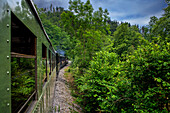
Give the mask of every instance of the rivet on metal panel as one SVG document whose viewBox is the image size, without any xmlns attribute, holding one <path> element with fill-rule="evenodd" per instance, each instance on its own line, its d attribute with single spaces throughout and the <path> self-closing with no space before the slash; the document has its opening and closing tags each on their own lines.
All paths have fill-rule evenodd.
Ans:
<svg viewBox="0 0 170 113">
<path fill-rule="evenodd" d="M 7 88 L 7 92 L 8 91 L 11 89 Z"/>
<path fill-rule="evenodd" d="M 9 24 L 7 24 L 7 27 L 9 27 Z"/>
<path fill-rule="evenodd" d="M 7 107 L 8 106 L 11 104 L 7 103 Z"/>
<path fill-rule="evenodd" d="M 9 40 L 7 40 L 7 43 L 9 43 Z"/>
<path fill-rule="evenodd" d="M 7 71 L 7 74 L 9 74 L 9 71 Z"/>
<path fill-rule="evenodd" d="M 7 56 L 7 59 L 9 59 L 9 56 Z"/>
</svg>

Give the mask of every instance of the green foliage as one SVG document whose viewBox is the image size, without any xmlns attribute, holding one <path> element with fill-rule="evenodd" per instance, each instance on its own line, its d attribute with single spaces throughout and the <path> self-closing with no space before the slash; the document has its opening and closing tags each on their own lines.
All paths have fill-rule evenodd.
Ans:
<svg viewBox="0 0 170 113">
<path fill-rule="evenodd" d="M 119 26 L 117 28 L 113 35 L 112 43 L 105 49 L 101 52 L 97 52 L 96 54 L 90 62 L 90 65 L 86 69 L 83 76 L 79 76 L 81 73 L 77 72 L 79 75 L 75 76 L 75 80 L 80 91 L 80 95 L 77 99 L 78 102 L 84 106 L 85 112 L 124 112 L 122 113 L 131 112 L 138 112 L 169 113 L 169 90 L 170 84 L 169 85 L 170 76 L 169 78 L 170 62 L 170 54 L 169 31 L 169 19 L 167 15 L 159 19 L 152 17 L 150 23 L 150 28 L 142 27 L 145 31 L 144 37 L 140 34 L 137 26 L 132 26 L 130 27 L 128 23 L 123 23 Z"/>
<path fill-rule="evenodd" d="M 169 96 L 169 78 L 170 80 L 169 74 L 170 66 L 169 68 L 170 62 L 170 44 L 168 43 L 163 46 L 153 43 L 151 43 L 146 46 L 142 46 L 138 48 L 138 49 L 134 51 L 133 55 L 127 56 L 126 61 L 118 61 L 118 57 L 115 53 L 101 52 L 97 53 L 91 62 L 88 70 L 85 75 L 77 79 L 78 87 L 82 95 L 79 96 L 78 101 L 84 105 L 85 105 L 85 109 L 89 112 L 94 112 L 98 111 L 105 112 L 160 112 L 167 112 L 168 108 Z"/>
<path fill-rule="evenodd" d="M 98 11 L 93 12 L 93 8 L 89 0 L 85 3 L 80 0 L 73 0 L 75 1 L 70 0 L 69 4 L 69 11 L 61 13 L 61 26 L 62 24 L 64 30 L 68 32 L 70 36 L 70 47 L 72 48 L 69 50 L 73 52 L 69 55 L 71 55 L 73 60 L 73 66 L 78 66 L 81 72 L 88 67 L 90 61 L 96 52 L 101 50 L 106 46 L 109 44 L 109 39 L 110 41 L 108 34 L 110 34 L 109 28 L 109 24 L 107 22 L 109 19 L 108 14 L 109 14 L 107 9 L 104 10 L 101 8 L 100 7 Z"/>
<path fill-rule="evenodd" d="M 145 26 L 144 25 L 140 31 L 138 25 L 130 25 L 130 23 L 122 23 L 120 24 L 116 21 L 111 21 L 107 14 L 109 14 L 107 9 L 104 10 L 100 7 L 95 13 L 89 0 L 85 3 L 80 0 L 69 0 L 69 12 L 63 9 L 62 12 L 52 9 L 52 4 L 49 11 L 42 9 L 39 10 L 42 20 L 52 42 L 56 46 L 60 46 L 62 49 L 67 50 L 67 53 L 73 61 L 72 65 L 73 69 L 75 82 L 79 90 L 77 97 L 77 101 L 84 106 L 85 112 L 111 112 L 115 113 L 119 112 L 125 113 L 138 112 L 169 113 L 169 91 L 170 83 L 169 85 L 170 65 L 170 38 L 169 31 L 170 33 L 169 4 L 169 0 L 166 0 L 168 7 L 164 9 L 165 12 L 161 18 L 158 18 L 154 16 L 150 18 L 149 25 Z"/>
<path fill-rule="evenodd" d="M 78 41 L 75 47 L 76 55 L 77 55 L 74 60 L 74 64 L 72 65 L 78 66 L 80 68 L 84 68 L 88 67 L 89 63 L 92 59 L 92 58 L 95 54 L 96 52 L 101 50 L 105 48 L 104 47 L 108 45 L 109 43 L 109 36 L 103 34 L 101 31 L 97 30 L 92 30 L 93 29 L 89 30 L 86 30 L 83 35 L 83 36 L 86 40 L 86 43 L 83 45 L 81 41 Z"/>
<path fill-rule="evenodd" d="M 66 32 L 62 31 L 62 29 L 48 20 L 44 19 L 43 20 L 43 24 L 49 37 L 51 40 L 53 45 L 56 50 L 59 49 L 68 50 L 68 48 L 67 44 L 66 44 L 69 37 L 69 36 Z"/>
<path fill-rule="evenodd" d="M 170 18 L 167 16 L 160 18 L 153 27 L 152 32 L 154 35 L 155 36 L 160 36 L 165 39 L 162 40 L 165 40 L 170 41 Z"/>
<path fill-rule="evenodd" d="M 119 23 L 118 21 L 114 20 L 115 21 L 108 20 L 108 23 L 110 26 L 111 35 L 112 34 L 115 32 L 117 27 L 118 27 Z"/>
<path fill-rule="evenodd" d="M 15 110 L 19 107 L 21 107 L 22 104 L 23 106 L 23 104 L 33 92 L 35 89 L 35 59 L 16 58 L 12 58 L 11 67 L 12 74 L 10 75 L 12 75 L 11 80 L 12 83 L 11 84 L 12 89 L 11 93 L 12 97 L 12 109 Z"/>
<path fill-rule="evenodd" d="M 157 17 L 154 16 L 150 17 L 150 19 L 149 26 L 152 27 L 154 26 L 152 25 L 156 25 L 155 24 L 158 19 Z"/>
<path fill-rule="evenodd" d="M 138 31 L 137 33 L 138 29 L 138 28 L 134 26 L 130 27 L 129 28 L 128 23 L 124 23 L 119 26 L 117 28 L 113 35 L 113 46 L 111 47 L 113 52 L 117 53 L 120 56 L 122 56 L 122 54 L 132 53 L 138 46 L 146 43 L 146 41 Z"/>
<path fill-rule="evenodd" d="M 115 53 L 111 53 L 104 51 L 105 52 L 100 52 L 96 53 L 96 55 L 90 63 L 89 69 L 85 75 L 77 80 L 78 86 L 82 95 L 79 96 L 83 99 L 78 98 L 78 102 L 82 102 L 88 112 L 98 112 L 96 111 L 105 112 L 114 112 L 121 111 L 121 109 L 126 109 L 131 106 L 131 100 L 134 100 L 128 97 L 130 97 L 128 92 L 130 92 L 129 89 L 131 84 L 130 80 L 126 77 L 125 78 L 125 74 L 121 72 L 121 68 L 119 65 L 120 61 L 118 61 L 118 57 Z"/>
<path fill-rule="evenodd" d="M 54 8 L 51 4 L 50 8 L 50 12 L 49 10 L 48 12 L 46 8 L 43 9 L 43 8 L 38 9 L 39 14 L 44 27 L 50 39 L 55 50 L 59 50 L 60 49 L 66 51 L 66 54 L 69 55 L 68 50 L 72 49 L 71 48 L 70 43 L 69 45 L 70 40 L 70 36 L 65 31 L 64 32 L 60 26 L 61 15 L 64 11 L 65 10 L 61 7 L 58 7 Z"/>
<path fill-rule="evenodd" d="M 154 43 L 151 43 L 147 46 L 142 46 L 137 50 L 135 51 L 133 55 L 128 56 L 128 57 L 125 64 L 125 71 L 127 71 L 126 75 L 130 80 L 131 78 L 132 82 L 133 94 L 136 99 L 136 102 L 132 105 L 134 105 L 135 111 L 139 112 L 143 111 L 144 112 L 161 112 L 164 108 L 167 110 L 169 109 L 165 106 L 169 104 L 168 103 L 169 83 L 169 74 L 170 66 L 169 68 L 170 62 L 170 51 L 169 53 L 170 48 L 169 43 L 166 44 L 162 46 L 159 45 Z"/>
</svg>

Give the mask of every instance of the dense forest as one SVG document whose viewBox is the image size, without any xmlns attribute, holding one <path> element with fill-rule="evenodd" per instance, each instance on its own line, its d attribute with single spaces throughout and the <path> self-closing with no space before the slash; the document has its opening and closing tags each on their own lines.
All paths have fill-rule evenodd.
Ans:
<svg viewBox="0 0 170 113">
<path fill-rule="evenodd" d="M 89 0 L 85 3 L 81 2 L 81 0 L 69 0 L 69 10 L 65 10 L 64 8 L 50 6 L 49 9 L 43 8 L 38 9 L 39 14 L 43 24 L 52 42 L 56 49 L 60 49 L 65 51 L 68 58 L 72 61 L 71 70 L 74 74 L 74 81 L 77 89 L 75 95 L 79 104 L 83 106 L 85 112 L 110 112 L 114 113 L 118 112 L 127 113 L 136 112 L 140 113 L 144 112 L 163 113 L 168 113 L 170 110 L 169 92 L 170 92 L 170 40 L 170 5 L 169 0 L 166 0 L 167 8 L 163 9 L 164 13 L 160 19 L 154 16 L 150 18 L 150 21 L 147 26 L 140 27 L 137 25 L 132 25 L 128 23 L 119 22 L 115 20 L 113 22 L 109 17 L 109 10 L 100 8 L 96 11 L 94 11 L 93 7 Z"/>
</svg>

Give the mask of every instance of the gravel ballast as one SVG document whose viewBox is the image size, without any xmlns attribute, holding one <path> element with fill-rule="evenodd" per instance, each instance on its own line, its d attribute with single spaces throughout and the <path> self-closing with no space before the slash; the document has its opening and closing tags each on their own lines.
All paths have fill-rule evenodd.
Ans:
<svg viewBox="0 0 170 113">
<path fill-rule="evenodd" d="M 55 91 L 53 104 L 53 108 L 52 113 L 69 113 L 74 112 L 81 113 L 81 109 L 79 105 L 78 107 L 78 105 L 74 103 L 74 99 L 75 100 L 73 96 L 72 98 L 71 91 L 69 88 L 69 84 L 67 82 L 66 78 L 64 76 L 65 71 L 64 70 L 70 65 L 68 65 L 66 66 L 60 70 L 57 80 L 55 84 L 56 85 L 55 87 Z"/>
</svg>

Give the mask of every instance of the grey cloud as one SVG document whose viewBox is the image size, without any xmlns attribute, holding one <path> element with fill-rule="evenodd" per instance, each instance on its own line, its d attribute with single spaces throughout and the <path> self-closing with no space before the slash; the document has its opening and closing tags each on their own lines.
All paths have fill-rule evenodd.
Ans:
<svg viewBox="0 0 170 113">
<path fill-rule="evenodd" d="M 94 10 L 98 10 L 99 7 L 101 7 L 104 9 L 108 9 L 109 12 L 112 19 L 117 19 L 118 21 L 122 21 L 128 19 L 133 19 L 134 22 L 134 19 L 138 19 L 139 21 L 139 18 L 148 17 L 153 15 L 157 16 L 162 9 L 166 7 L 164 0 L 91 0 L 91 2 L 93 6 Z M 38 6 L 39 7 L 50 7 L 51 4 L 53 4 L 53 6 L 60 6 L 65 8 L 66 9 L 68 8 L 68 4 L 69 0 L 34 0 L 34 1 Z M 81 1 L 85 2 L 88 0 L 82 0 Z M 137 22 L 136 24 L 138 24 Z M 145 20 L 146 22 L 146 19 Z"/>
</svg>

